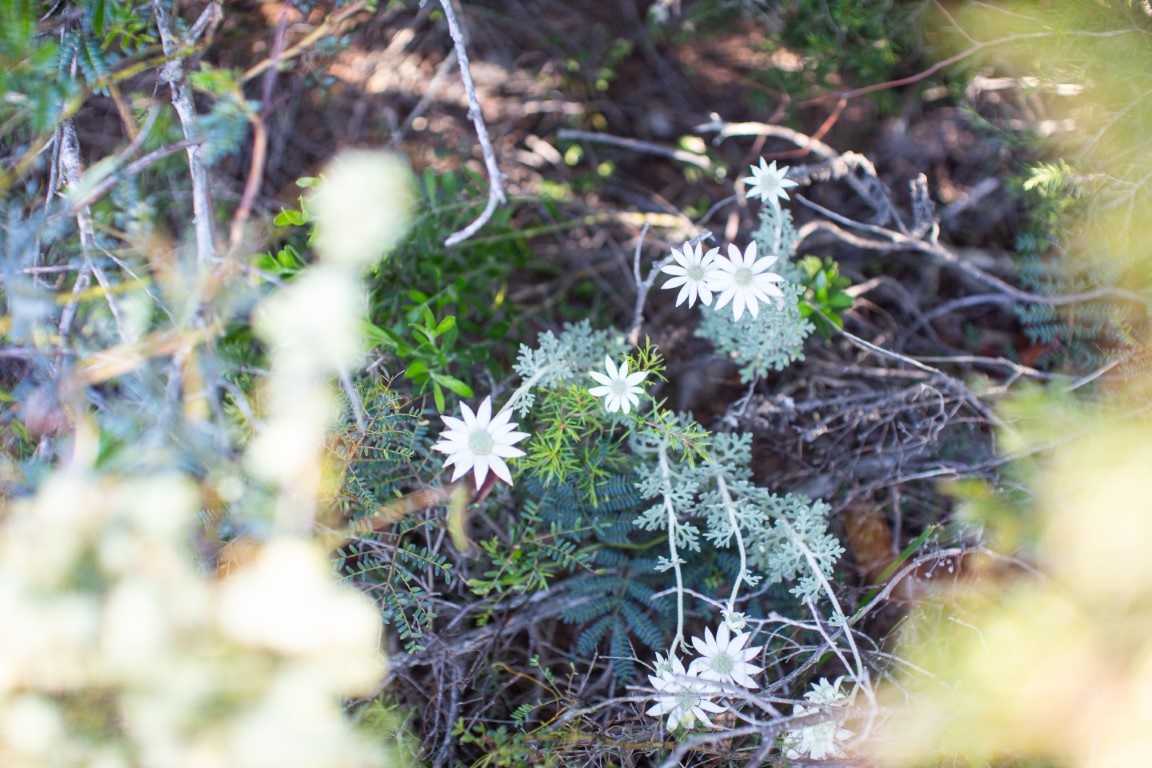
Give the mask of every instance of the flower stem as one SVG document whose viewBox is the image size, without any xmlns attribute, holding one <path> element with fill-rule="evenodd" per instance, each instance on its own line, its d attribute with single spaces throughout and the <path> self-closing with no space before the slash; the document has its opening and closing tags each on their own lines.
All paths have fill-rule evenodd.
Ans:
<svg viewBox="0 0 1152 768">
<path fill-rule="evenodd" d="M 736 515 L 734 503 L 722 472 L 718 467 L 714 474 L 722 501 L 735 537 L 740 561 L 740 567 L 735 579 L 730 597 L 727 606 L 727 613 L 730 614 L 735 611 L 735 605 L 741 583 L 745 580 L 748 570 L 747 553 Z"/>
<path fill-rule="evenodd" d="M 664 482 L 663 491 L 663 504 L 667 514 L 668 536 L 670 559 L 674 570 L 676 582 L 677 612 L 677 629 L 676 634 L 670 646 L 670 653 L 675 653 L 677 646 L 687 649 L 684 640 L 684 588 L 679 556 L 676 541 L 676 530 L 678 526 L 678 522 L 672 502 L 671 491 L 671 470 L 668 460 L 666 445 L 661 441 L 658 454 L 662 478 Z"/>
<path fill-rule="evenodd" d="M 544 376 L 553 370 L 554 366 L 546 366 L 536 371 L 515 390 L 505 403 L 501 410 L 508 409 L 512 409 L 517 401 L 531 390 L 534 385 Z"/>
<path fill-rule="evenodd" d="M 780 522 L 790 539 L 802 552 L 812 573 L 819 582 L 832 607 L 834 621 L 838 623 L 843 632 L 855 664 L 849 664 L 839 649 L 825 633 L 819 622 L 814 601 L 810 601 L 810 608 L 817 621 L 818 630 L 825 638 L 833 652 L 845 667 L 853 671 L 853 677 L 872 705 L 876 705 L 875 694 L 870 684 L 869 677 L 846 616 L 835 593 L 811 550 L 786 520 L 781 519 Z"/>
</svg>

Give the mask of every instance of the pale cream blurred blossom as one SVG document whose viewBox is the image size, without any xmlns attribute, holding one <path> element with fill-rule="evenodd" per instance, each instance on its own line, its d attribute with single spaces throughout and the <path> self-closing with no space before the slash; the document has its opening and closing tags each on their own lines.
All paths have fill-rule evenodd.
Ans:
<svg viewBox="0 0 1152 768">
<path fill-rule="evenodd" d="M 315 548 L 302 542 L 286 540 L 269 543 L 251 564 L 225 581 L 222 589 L 219 619 L 224 634 L 247 646 L 262 648 L 303 659 L 316 658 L 324 662 L 334 685 L 343 688 L 360 684 L 371 688 L 383 673 L 381 658 L 376 652 L 368 652 L 379 638 L 379 615 L 369 599 L 353 589 L 334 584 L 324 558 Z"/>
<path fill-rule="evenodd" d="M 321 265 L 310 268 L 293 282 L 265 301 L 257 311 L 255 319 L 256 332 L 268 343 L 273 367 L 273 385 L 277 375 L 307 376 L 329 374 L 357 362 L 363 353 L 362 319 L 365 311 L 364 293 L 357 276 L 337 267 Z"/>
<path fill-rule="evenodd" d="M 415 199 L 414 178 L 405 160 L 396 154 L 363 150 L 350 150 L 340 154 L 328 165 L 318 186 L 308 198 L 307 208 L 317 221 L 316 245 L 325 260 L 357 269 L 369 266 L 393 246 L 406 231 L 414 209 Z"/>
<path fill-rule="evenodd" d="M 323 695 L 329 684 L 325 676 L 296 668 L 292 672 L 279 675 L 259 702 L 230 724 L 227 746 L 229 768 L 264 768 L 269 765 L 278 768 L 336 768 L 361 765 L 374 757 L 365 744 L 346 739 L 339 705 Z M 269 739 L 269 734 L 278 732 L 284 723 L 293 723 L 292 737 Z"/>
<path fill-rule="evenodd" d="M 1146 639 L 1130 675 L 1123 670 L 1114 670 L 1116 677 L 1100 689 L 1102 693 L 1091 701 L 1099 715 L 1093 718 L 1097 732 L 1094 741 L 1083 745 L 1091 748 L 1091 752 L 1083 751 L 1079 759 L 1081 765 L 1128 766 L 1147 766 L 1152 752 L 1152 712 L 1152 639 Z"/>
<path fill-rule="evenodd" d="M 66 739 L 66 729 L 57 706 L 45 696 L 33 693 L 14 696 L 0 711 L 0 736 L 6 748 L 4 756 L 7 766 L 26 764 L 36 765 L 53 753 L 53 748 Z"/>
<path fill-rule="evenodd" d="M 0 766 L 86 765 L 95 768 L 150 765 L 178 768 L 310 767 L 375 768 L 386 764 L 381 751 L 356 732 L 340 708 L 340 698 L 374 691 L 383 674 L 379 612 L 366 596 L 336 581 L 321 551 L 307 540 L 277 536 L 259 544 L 255 558 L 222 580 L 196 565 L 192 538 L 203 501 L 196 480 L 173 472 L 125 478 L 94 477 L 101 439 L 92 423 L 77 421 L 72 460 L 44 481 L 31 499 L 0 504 Z M 275 505 L 308 509 L 318 503 L 325 439 L 338 414 L 332 380 L 360 360 L 365 297 L 358 273 L 401 237 L 411 204 L 411 176 L 397 157 L 354 153 L 331 166 L 322 189 L 308 203 L 318 219 L 323 260 L 255 309 L 256 331 L 266 343 L 272 369 L 259 402 L 262 423 L 247 454 L 248 467 L 276 493 Z M 78 711 L 93 722 L 116 722 L 103 742 L 72 727 Z M 285 526 L 277 511 L 281 531 L 311 533 L 311 525 Z M 229 501 L 245 500 L 244 485 L 234 482 Z M 58 705 L 57 696 L 80 698 L 73 711 Z"/>
<path fill-rule="evenodd" d="M 1046 513 L 1037 551 L 1045 577 L 1016 579 L 1011 585 L 979 584 L 962 592 L 945 610 L 954 621 L 901 651 L 911 663 L 932 673 L 933 679 L 917 684 L 905 715 L 881 728 L 872 752 L 882 766 L 918 765 L 932 754 L 962 754 L 972 760 L 993 760 L 999 754 L 1043 756 L 1077 768 L 1127 768 L 1148 763 L 1152 747 L 1152 625 L 1152 520 L 1147 503 L 1152 497 L 1152 431 L 1146 422 L 1129 420 L 1121 423 L 1100 423 L 1056 447 L 1048 458 L 1044 484 L 1037 489 L 1037 506 Z"/>
<path fill-rule="evenodd" d="M 271 370 L 263 389 L 265 420 L 249 444 L 246 463 L 256 477 L 279 488 L 274 514 L 279 529 L 298 534 L 310 534 L 324 483 L 324 440 L 340 415 L 332 384 L 337 373 L 347 370 L 362 354 L 363 293 L 357 275 L 337 266 L 313 267 L 286 288 L 266 301 L 255 317 L 256 330 L 269 346 Z"/>
<path fill-rule="evenodd" d="M 136 576 L 122 581 L 111 589 L 104 602 L 102 628 L 100 640 L 101 661 L 111 670 L 128 678 L 157 676 L 160 667 L 168 660 L 169 651 L 175 640 L 167 606 L 172 602 L 164 589 L 153 580 Z"/>
<path fill-rule="evenodd" d="M 187 533 L 189 524 L 196 519 L 200 503 L 199 493 L 196 482 L 184 475 L 169 471 L 149 474 L 105 490 L 103 494 L 115 502 L 118 518 L 128 524 L 138 533 L 169 545 Z"/>
<path fill-rule="evenodd" d="M 1038 489 L 1040 506 L 1048 511 L 1042 544 L 1045 560 L 1051 571 L 1086 599 L 1103 609 L 1123 609 L 1152 601 L 1152 435 L 1147 424 L 1138 421 L 1096 431 L 1055 454 L 1048 483 Z"/>
<path fill-rule="evenodd" d="M 98 510 L 93 514 L 99 498 L 90 484 L 69 473 L 57 473 L 45 481 L 34 498 L 14 501 L 5 523 L 6 535 L 0 538 L 0 560 L 7 564 L 11 571 L 30 584 L 47 588 L 58 584 L 67 577 L 80 554 L 87 536 L 96 531 L 104 522 Z M 53 532 L 47 537 L 44 532 Z"/>
<path fill-rule="evenodd" d="M 7 594 L 0 598 L 0 661 L 0 686 L 9 689 L 65 689 L 83 684 L 89 679 L 90 671 L 87 659 L 89 650 L 97 641 L 100 623 L 100 604 L 97 596 L 74 593 L 53 594 L 37 592 L 22 584 L 13 600 L 3 599 L 14 596 Z"/>
<path fill-rule="evenodd" d="M 380 619 L 369 599 L 335 580 L 318 549 L 301 540 L 273 539 L 248 566 L 222 582 L 194 566 L 189 538 L 199 503 L 192 480 L 171 474 L 113 483 L 75 475 L 48 482 L 21 510 L 35 516 L 38 505 L 69 499 L 78 505 L 70 513 L 96 522 L 37 536 L 29 526 L 0 524 L 0 550 L 24 553 L 18 560 L 0 559 L 0 746 L 0 765 L 16 768 L 63 764 L 118 768 L 134 764 L 205 768 L 306 764 L 329 768 L 375 768 L 383 763 L 375 747 L 356 734 L 338 706 L 342 697 L 374 690 L 384 672 L 379 647 Z M 74 557 L 54 579 L 28 579 L 21 569 L 67 539 Z M 119 726 L 101 743 L 74 725 L 78 716 L 92 723 L 115 720 Z M 285 690 L 292 694 L 292 702 L 271 701 Z M 289 754 L 313 756 L 310 763 L 292 761 Z M 76 700 L 64 708 L 55 699 L 60 695 Z"/>
<path fill-rule="evenodd" d="M 319 482 L 319 464 L 322 458 L 322 437 L 338 415 L 335 405 L 325 390 L 323 399 L 317 396 L 301 397 L 298 408 L 292 410 L 284 409 L 275 420 L 270 422 L 253 438 L 246 455 L 247 465 L 258 478 L 283 486 L 294 487 L 309 479 L 308 490 L 315 491 Z"/>
</svg>

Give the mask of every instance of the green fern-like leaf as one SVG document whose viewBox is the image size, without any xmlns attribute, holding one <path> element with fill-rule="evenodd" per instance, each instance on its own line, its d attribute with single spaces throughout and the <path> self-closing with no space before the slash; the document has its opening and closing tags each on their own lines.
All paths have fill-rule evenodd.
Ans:
<svg viewBox="0 0 1152 768">
<path fill-rule="evenodd" d="M 653 617 L 654 590 L 644 582 L 651 578 L 651 570 L 641 575 L 631 567 L 615 573 L 603 574 L 569 582 L 567 586 L 570 603 L 561 614 L 561 619 L 568 623 L 585 625 L 572 648 L 576 654 L 585 658 L 591 657 L 602 643 L 607 643 L 617 677 L 622 683 L 634 680 L 635 666 L 630 638 L 635 638 L 652 653 L 662 648 L 666 642 L 665 633 Z"/>
<path fill-rule="evenodd" d="M 379 507 L 420 486 L 421 465 L 431 453 L 426 421 L 419 412 L 402 407 L 397 397 L 381 382 L 367 382 L 358 389 L 360 420 L 349 403 L 346 408 L 341 436 L 335 452 L 344 462 L 343 484 L 338 506 L 346 521 L 377 514 Z M 389 530 L 346 542 L 336 553 L 336 572 L 377 601 L 383 620 L 394 627 L 408 652 L 423 650 L 423 636 L 436 614 L 429 593 L 452 580 L 451 565 L 445 556 L 427 547 L 430 536 L 427 529 L 436 525 L 434 514 L 429 520 L 410 518 L 400 521 Z"/>
<path fill-rule="evenodd" d="M 1022 286 L 1033 292 L 1048 296 L 1069 295 L 1112 285 L 1149 291 L 1152 282 L 1133 265 L 1133 256 L 1125 253 L 1096 254 L 1097 241 L 1079 235 L 1090 196 L 1081 193 L 1086 183 L 1065 160 L 1035 166 L 1021 187 L 1030 206 L 1026 229 L 1016 240 L 1019 257 L 1019 276 Z M 1035 365 L 1066 368 L 1082 372 L 1093 371 L 1111 362 L 1141 359 L 1143 355 L 1140 328 L 1149 325 L 1149 308 L 1137 302 L 1099 300 L 1058 306 L 1042 302 L 1012 306 L 1030 343 L 1045 347 Z"/>
</svg>

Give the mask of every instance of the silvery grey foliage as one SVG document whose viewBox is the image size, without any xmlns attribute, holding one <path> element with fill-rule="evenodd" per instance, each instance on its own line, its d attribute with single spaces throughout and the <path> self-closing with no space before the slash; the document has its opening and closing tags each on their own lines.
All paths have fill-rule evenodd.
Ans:
<svg viewBox="0 0 1152 768">
<path fill-rule="evenodd" d="M 605 355 L 618 352 L 622 347 L 608 331 L 593 329 L 587 319 L 575 324 L 566 324 L 559 336 L 548 330 L 538 337 L 536 349 L 522 343 L 514 369 L 525 383 L 513 406 L 521 417 L 531 410 L 534 398 L 530 387 L 556 388 L 575 379 L 587 380 L 589 370 L 602 367 Z"/>
<path fill-rule="evenodd" d="M 738 364 L 741 380 L 747 383 L 764 376 L 771 370 L 778 371 L 803 358 L 803 343 L 815 328 L 810 322 L 800 316 L 799 302 L 804 290 L 802 286 L 792 282 L 784 282 L 780 287 L 784 294 L 784 302 L 764 304 L 756 317 L 746 314 L 738 321 L 734 321 L 728 312 L 709 306 L 702 307 L 703 319 L 696 334 L 710 341 L 720 354 L 731 357 Z"/>
<path fill-rule="evenodd" d="M 828 504 L 789 494 L 777 495 L 752 483 L 750 434 L 718 433 L 709 438 L 709 460 L 695 465 L 673 459 L 658 439 L 634 439 L 630 445 L 637 459 L 638 488 L 643 496 L 658 500 L 634 521 L 643 530 L 671 530 L 677 550 L 700 551 L 702 539 L 718 549 L 734 549 L 741 541 L 747 557 L 747 568 L 741 579 L 750 586 L 796 581 L 791 591 L 800 600 L 816 600 L 820 592 L 820 575 L 813 571 L 813 562 L 826 579 L 844 550 L 828 529 Z M 674 566 L 669 558 L 661 571 Z"/>
<path fill-rule="evenodd" d="M 730 356 L 738 363 L 741 380 L 747 383 L 764 376 L 771 370 L 780 370 L 803 358 L 803 344 L 815 327 L 800 315 L 800 302 L 805 290 L 798 280 L 797 271 L 792 263 L 797 237 L 790 212 L 777 205 L 766 205 L 761 208 L 760 225 L 754 235 L 760 254 L 777 257 L 775 269 L 786 280 L 779 286 L 784 295 L 782 300 L 761 305 L 756 316 L 745 314 L 735 322 L 727 311 L 702 304 L 703 319 L 696 334 L 710 341 L 721 354 Z"/>
</svg>

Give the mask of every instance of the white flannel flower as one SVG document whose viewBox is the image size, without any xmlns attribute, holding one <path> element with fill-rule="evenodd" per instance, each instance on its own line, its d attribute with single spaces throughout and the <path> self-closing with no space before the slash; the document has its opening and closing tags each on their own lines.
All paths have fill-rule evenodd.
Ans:
<svg viewBox="0 0 1152 768">
<path fill-rule="evenodd" d="M 605 357 L 606 374 L 595 371 L 588 372 L 590 376 L 603 386 L 591 387 L 588 392 L 597 397 L 604 397 L 605 406 L 610 413 L 621 409 L 627 415 L 633 406 L 638 406 L 639 402 L 638 395 L 644 391 L 638 384 L 645 379 L 648 374 L 642 371 L 629 374 L 627 360 L 622 361 L 618 369 L 609 357 Z"/>
<path fill-rule="evenodd" d="M 710 282 L 717 272 L 715 258 L 719 251 L 716 247 L 704 252 L 699 244 L 695 245 L 689 242 L 684 244 L 681 250 L 673 248 L 672 255 L 676 263 L 663 266 L 661 271 L 674 276 L 663 284 L 662 289 L 670 289 L 681 287 L 676 302 L 677 307 L 687 299 L 689 308 L 693 306 L 698 296 L 703 304 L 710 305 L 712 298 Z"/>
<path fill-rule="evenodd" d="M 657 675 L 648 675 L 651 685 L 657 690 L 656 704 L 647 710 L 646 714 L 656 717 L 667 715 L 667 727 L 670 731 L 680 727 L 690 729 L 697 720 L 708 727 L 715 727 L 706 713 L 718 714 L 726 711 L 726 707 L 715 703 L 711 698 L 717 691 L 707 683 L 686 670 L 681 660 L 673 654 L 666 661 L 657 655 Z"/>
<path fill-rule="evenodd" d="M 724 622 L 731 631 L 738 632 L 742 631 L 747 626 L 747 617 L 743 612 L 731 611 L 724 611 L 723 616 Z"/>
<path fill-rule="evenodd" d="M 751 634 L 743 631 L 732 637 L 727 623 L 720 623 L 715 635 L 706 627 L 704 639 L 693 637 L 691 642 L 701 656 L 691 662 L 689 670 L 702 678 L 728 684 L 735 684 L 751 689 L 758 688 L 758 684 L 750 676 L 764 671 L 750 662 L 762 649 L 762 647 L 744 648 Z"/>
<path fill-rule="evenodd" d="M 758 317 L 758 304 L 776 299 L 783 300 L 783 291 L 775 284 L 783 281 L 783 277 L 767 270 L 777 261 L 776 256 L 757 259 L 757 243 L 753 240 L 743 254 L 733 243 L 728 246 L 728 259 L 717 260 L 718 273 L 709 283 L 709 288 L 719 294 L 715 308 L 719 309 L 732 302 L 735 320 L 739 320 L 746 308 L 753 317 Z"/>
<path fill-rule="evenodd" d="M 819 760 L 829 757 L 842 757 L 843 753 L 838 743 L 849 739 L 854 735 L 852 731 L 842 728 L 838 719 L 830 719 L 820 724 L 789 732 L 785 739 L 785 752 L 790 759 L 796 759 L 806 755 L 812 759 Z M 792 714 L 796 717 L 817 713 L 822 710 L 818 707 L 807 707 L 796 705 Z"/>
<path fill-rule="evenodd" d="M 812 689 L 804 694 L 804 698 L 813 704 L 835 706 L 847 703 L 849 697 L 839 689 L 844 677 L 839 676 L 830 684 L 826 678 L 822 678 L 816 683 L 812 683 Z"/>
<path fill-rule="evenodd" d="M 771 164 L 766 164 L 764 158 L 760 158 L 759 165 L 749 166 L 752 176 L 741 179 L 749 186 L 747 197 L 758 197 L 763 201 L 778 205 L 777 200 L 788 200 L 788 188 L 799 186 L 797 182 L 785 178 L 789 167 L 783 166 L 778 169 L 774 160 Z"/>
<path fill-rule="evenodd" d="M 448 454 L 444 467 L 455 465 L 452 481 L 456 480 L 472 469 L 474 473 L 477 487 L 482 486 L 489 470 L 506 483 L 512 484 L 511 476 L 504 459 L 526 455 L 523 451 L 512 446 L 530 435 L 516 430 L 517 425 L 510 422 L 511 412 L 506 409 L 499 412 L 494 418 L 491 414 L 491 397 L 486 397 L 475 414 L 466 403 L 461 403 L 462 420 L 448 416 L 441 416 L 448 429 L 431 449 Z"/>
<path fill-rule="evenodd" d="M 785 736 L 784 743 L 786 755 L 791 759 L 796 759 L 805 755 L 815 760 L 844 756 L 839 743 L 851 738 L 855 733 L 840 726 L 842 718 L 836 717 L 815 725 L 789 731 Z M 795 705 L 793 712 L 794 718 L 820 713 L 830 707 L 842 706 L 848 702 L 848 697 L 838 689 L 843 678 L 839 676 L 832 684 L 824 678 L 812 685 L 813 689 L 805 694 L 805 698 L 816 706 Z"/>
</svg>

